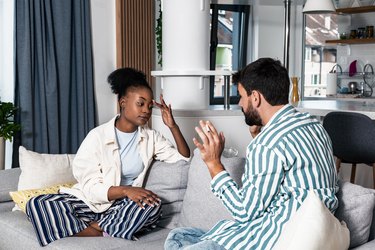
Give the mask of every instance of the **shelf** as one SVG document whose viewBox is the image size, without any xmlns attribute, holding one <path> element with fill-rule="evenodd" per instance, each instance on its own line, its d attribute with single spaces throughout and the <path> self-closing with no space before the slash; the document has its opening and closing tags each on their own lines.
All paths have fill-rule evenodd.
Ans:
<svg viewBox="0 0 375 250">
<path fill-rule="evenodd" d="M 346 39 L 328 40 L 324 41 L 329 44 L 337 44 L 341 45 L 356 44 L 370 44 L 375 43 L 375 38 L 365 38 L 361 39 Z"/>
<path fill-rule="evenodd" d="M 337 73 L 337 77 L 341 79 L 344 79 L 349 78 L 347 79 L 354 78 L 363 78 L 364 76 L 366 77 L 370 77 L 374 75 L 373 73 L 369 72 L 358 72 L 353 75 L 354 76 L 349 76 L 349 72 L 344 72 L 340 73 Z"/>
<path fill-rule="evenodd" d="M 340 8 L 336 9 L 336 14 L 355 14 L 362 13 L 375 12 L 375 6 L 363 6 L 361 7 L 344 8 Z"/>
</svg>

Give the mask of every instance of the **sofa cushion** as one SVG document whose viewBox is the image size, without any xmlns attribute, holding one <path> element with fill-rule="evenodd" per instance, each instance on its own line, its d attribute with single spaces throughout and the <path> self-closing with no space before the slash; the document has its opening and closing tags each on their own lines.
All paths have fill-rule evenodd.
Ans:
<svg viewBox="0 0 375 250">
<path fill-rule="evenodd" d="M 9 192 L 9 193 L 13 200 L 22 211 L 25 212 L 26 208 L 26 204 L 31 198 L 44 194 L 58 194 L 61 187 L 65 187 L 70 188 L 74 185 L 74 183 L 71 183 L 67 184 L 59 184 L 51 186 L 38 189 L 22 190 Z"/>
<path fill-rule="evenodd" d="M 12 210 L 14 206 L 14 202 L 10 201 L 6 202 L 0 202 L 0 213 L 7 212 L 8 212 Z"/>
<path fill-rule="evenodd" d="M 328 210 L 324 204 L 316 195 L 312 190 L 311 190 L 301 206 L 297 211 L 285 225 L 282 230 L 281 234 L 274 248 L 276 250 L 298 250 L 302 249 L 307 250 L 323 249 L 340 250 L 344 250 L 348 249 L 350 240 L 349 231 L 344 221 L 342 223 Z"/>
<path fill-rule="evenodd" d="M 183 160 L 181 160 L 176 163 L 167 163 L 159 161 L 154 161 L 149 171 L 146 181 L 145 188 L 150 190 L 157 194 L 161 198 L 162 202 L 162 216 L 159 222 L 159 226 L 173 229 L 177 226 L 178 214 L 180 213 L 182 205 L 182 201 L 184 197 L 187 185 L 188 173 L 190 163 Z"/>
<path fill-rule="evenodd" d="M 352 248 L 363 244 L 367 242 L 369 238 L 371 225 L 375 203 L 375 191 L 344 181 L 339 180 L 339 191 L 337 195 L 339 202 L 339 206 L 335 214 L 336 217 L 341 221 L 341 220 L 345 221 L 350 231 L 350 248 Z"/>
<path fill-rule="evenodd" d="M 19 178 L 18 186 L 18 190 L 24 190 L 41 188 L 57 184 L 72 183 L 76 182 L 76 181 L 73 175 L 71 166 L 75 155 L 71 154 L 42 154 L 38 153 L 28 150 L 21 145 L 19 148 L 19 155 L 20 167 L 22 172 Z"/>
<path fill-rule="evenodd" d="M 212 193 L 210 185 L 211 179 L 208 169 L 206 165 L 201 158 L 199 150 L 195 149 L 193 158 L 192 159 L 188 177 L 188 183 L 186 193 L 183 202 L 182 210 L 180 215 L 179 226 L 186 227 L 194 227 L 207 230 L 214 226 L 219 221 L 223 219 L 231 219 L 233 218 L 218 198 Z M 245 159 L 241 157 L 226 158 L 222 156 L 221 160 L 225 168 L 240 187 L 241 185 L 241 178 L 244 171 Z"/>
<path fill-rule="evenodd" d="M 19 177 L 21 170 L 18 168 L 14 169 L 0 170 L 0 181 L 1 179 L 0 188 L 0 202 L 9 201 L 11 200 L 9 193 L 11 191 L 17 190 L 17 185 Z"/>
<path fill-rule="evenodd" d="M 75 154 L 42 154 L 31 151 L 20 145 L 19 150 L 19 161 L 20 165 L 21 173 L 19 177 L 18 186 L 17 190 L 24 190 L 37 189 L 46 187 L 58 184 L 75 183 L 76 181 L 73 175 L 72 170 L 72 164 Z M 16 203 L 14 210 L 21 210 Z"/>
<path fill-rule="evenodd" d="M 369 241 L 375 240 L 375 208 L 374 206 L 373 215 L 371 226 L 369 238 Z"/>
<path fill-rule="evenodd" d="M 13 212 L 8 212 L 0 213 L 0 227 L 2 231 L 0 235 L 0 249 L 14 250 L 25 249 L 29 250 L 44 249 L 64 250 L 68 249 L 91 250 L 111 250 L 130 249 L 135 250 L 158 249 L 163 249 L 164 242 L 170 230 L 159 228 L 153 229 L 151 233 L 137 233 L 136 235 L 139 240 L 137 241 L 125 240 L 120 238 L 106 237 L 68 237 L 53 242 L 45 247 L 40 247 L 31 223 L 27 219 L 26 215 L 20 211 L 15 211 Z"/>
</svg>

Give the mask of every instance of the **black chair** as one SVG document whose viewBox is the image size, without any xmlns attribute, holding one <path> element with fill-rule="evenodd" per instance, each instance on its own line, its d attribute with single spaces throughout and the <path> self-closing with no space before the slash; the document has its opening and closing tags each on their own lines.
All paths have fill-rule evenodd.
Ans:
<svg viewBox="0 0 375 250">
<path fill-rule="evenodd" d="M 341 163 L 348 163 L 352 165 L 350 182 L 354 183 L 356 170 L 356 165 L 361 163 L 369 165 L 373 167 L 373 173 L 374 189 L 375 187 L 375 122 L 365 115 L 359 113 L 347 112 L 330 112 L 323 118 L 323 125 L 332 140 L 333 154 L 337 157 L 336 162 L 336 168 L 338 173 Z"/>
</svg>

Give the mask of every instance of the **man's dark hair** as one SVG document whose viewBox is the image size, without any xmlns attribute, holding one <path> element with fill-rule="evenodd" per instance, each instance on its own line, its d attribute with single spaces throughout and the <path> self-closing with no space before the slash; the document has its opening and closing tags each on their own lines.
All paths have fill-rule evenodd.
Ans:
<svg viewBox="0 0 375 250">
<path fill-rule="evenodd" d="M 261 58 L 251 63 L 241 70 L 232 75 L 232 79 L 234 84 L 241 84 L 244 88 L 249 96 L 253 90 L 257 90 L 263 95 L 267 102 L 274 106 L 277 105 L 283 105 L 288 103 L 289 89 L 290 83 L 288 73 L 285 67 L 281 65 L 280 61 L 269 58 Z"/>
<path fill-rule="evenodd" d="M 118 95 L 118 99 L 119 101 L 122 97 L 126 95 L 128 91 L 132 88 L 144 88 L 148 89 L 152 92 L 153 92 L 146 79 L 146 77 L 144 73 L 135 69 L 131 68 L 119 68 L 111 73 L 108 77 L 107 80 L 111 87 L 113 93 Z"/>
</svg>

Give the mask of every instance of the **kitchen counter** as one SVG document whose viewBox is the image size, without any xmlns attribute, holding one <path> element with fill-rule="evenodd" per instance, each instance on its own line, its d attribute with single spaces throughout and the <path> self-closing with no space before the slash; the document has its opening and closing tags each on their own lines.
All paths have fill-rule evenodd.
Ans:
<svg viewBox="0 0 375 250">
<path fill-rule="evenodd" d="M 300 101 L 295 108 L 301 112 L 308 112 L 315 116 L 324 116 L 330 112 L 334 111 L 353 112 L 361 113 L 369 117 L 375 121 L 375 101 L 370 99 L 360 99 L 358 100 L 316 100 L 308 100 Z"/>
</svg>

